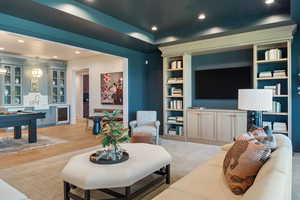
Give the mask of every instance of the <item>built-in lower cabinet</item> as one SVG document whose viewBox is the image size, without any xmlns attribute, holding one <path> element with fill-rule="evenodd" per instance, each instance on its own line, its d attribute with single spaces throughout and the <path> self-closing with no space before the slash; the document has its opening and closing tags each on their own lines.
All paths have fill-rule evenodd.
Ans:
<svg viewBox="0 0 300 200">
<path fill-rule="evenodd" d="M 190 109 L 187 113 L 187 139 L 198 139 L 202 141 L 210 141 L 213 143 L 227 143 L 232 142 L 234 137 L 242 134 L 247 132 L 247 113 L 242 111 L 232 110 L 200 110 Z"/>
</svg>

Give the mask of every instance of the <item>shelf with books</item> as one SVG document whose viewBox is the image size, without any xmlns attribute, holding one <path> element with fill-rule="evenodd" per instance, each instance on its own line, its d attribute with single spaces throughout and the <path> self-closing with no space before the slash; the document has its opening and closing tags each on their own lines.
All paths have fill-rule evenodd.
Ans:
<svg viewBox="0 0 300 200">
<path fill-rule="evenodd" d="M 185 139 L 185 121 L 184 123 L 185 116 L 185 112 L 186 108 L 191 106 L 191 82 L 190 78 L 191 76 L 191 55 L 181 55 L 183 56 L 171 57 L 164 57 L 163 61 L 163 65 L 164 89 L 164 99 L 163 97 L 164 105 L 164 128 L 164 136 L 168 136 L 180 138 Z"/>
<path fill-rule="evenodd" d="M 273 131 L 276 133 L 282 133 L 287 134 L 291 139 L 292 135 L 291 130 L 285 130 L 292 126 L 291 115 L 291 102 L 292 98 L 291 81 L 291 40 L 283 40 L 285 41 L 273 42 L 267 43 L 254 45 L 253 51 L 254 75 L 254 88 L 258 88 L 273 89 L 274 92 L 273 97 L 273 111 L 269 112 L 263 112 L 264 121 L 268 121 L 272 124 L 281 124 L 286 127 L 279 127 L 279 130 L 283 130 L 285 131 Z"/>
</svg>

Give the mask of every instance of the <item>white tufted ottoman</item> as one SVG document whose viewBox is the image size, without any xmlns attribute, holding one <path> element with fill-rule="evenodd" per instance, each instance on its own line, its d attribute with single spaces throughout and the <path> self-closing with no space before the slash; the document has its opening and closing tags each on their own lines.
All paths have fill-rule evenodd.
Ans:
<svg viewBox="0 0 300 200">
<path fill-rule="evenodd" d="M 130 190 L 132 185 L 144 178 L 154 173 L 161 175 L 161 179 L 165 179 L 167 184 L 170 184 L 170 170 L 171 156 L 163 147 L 156 145 L 138 143 L 122 144 L 122 148 L 126 149 L 129 154 L 129 160 L 122 163 L 110 165 L 100 165 L 89 162 L 89 156 L 96 151 L 94 151 L 79 155 L 72 158 L 70 160 L 65 167 L 62 172 L 64 183 L 64 199 L 66 200 L 75 199 L 90 200 L 90 190 L 99 190 L 117 198 L 127 200 L 131 199 L 146 190 L 148 188 L 143 188 L 140 190 L 133 193 Z M 75 186 L 84 190 L 84 199 L 76 195 L 71 192 L 71 186 Z M 111 190 L 113 188 L 125 188 L 125 195 Z M 153 184 L 149 184 L 150 187 Z"/>
</svg>

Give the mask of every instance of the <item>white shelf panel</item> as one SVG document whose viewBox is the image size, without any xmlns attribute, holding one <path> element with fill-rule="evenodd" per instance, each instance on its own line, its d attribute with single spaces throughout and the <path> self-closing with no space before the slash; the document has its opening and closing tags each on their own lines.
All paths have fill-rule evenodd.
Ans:
<svg viewBox="0 0 300 200">
<path fill-rule="evenodd" d="M 178 111 L 183 112 L 185 110 L 181 109 L 166 109 L 166 111 Z"/>
<path fill-rule="evenodd" d="M 185 98 L 182 96 L 167 96 L 167 98 Z"/>
<path fill-rule="evenodd" d="M 263 63 L 275 63 L 282 62 L 286 62 L 289 60 L 286 58 L 281 58 L 283 59 L 273 60 L 258 60 L 257 62 L 258 64 Z"/>
<path fill-rule="evenodd" d="M 167 83 L 167 85 L 174 85 L 179 84 L 183 84 L 183 82 L 177 82 L 175 83 Z"/>
<path fill-rule="evenodd" d="M 180 69 L 168 69 L 167 72 L 181 71 L 183 71 L 183 68 L 178 68 Z"/>
<path fill-rule="evenodd" d="M 258 80 L 279 80 L 288 79 L 288 77 L 267 77 L 263 78 L 255 78 Z"/>
<path fill-rule="evenodd" d="M 288 134 L 288 130 L 280 130 L 282 131 L 276 130 L 272 130 L 273 133 L 281 133 Z"/>
<path fill-rule="evenodd" d="M 283 115 L 284 116 L 289 114 L 286 112 L 263 112 L 264 115 Z"/>
<path fill-rule="evenodd" d="M 172 125 L 178 125 L 183 126 L 184 124 L 185 123 L 181 123 L 177 122 L 176 123 L 174 122 L 168 122 L 165 124 Z"/>
<path fill-rule="evenodd" d="M 272 97 L 279 98 L 287 98 L 289 96 L 287 95 L 275 95 Z"/>
</svg>

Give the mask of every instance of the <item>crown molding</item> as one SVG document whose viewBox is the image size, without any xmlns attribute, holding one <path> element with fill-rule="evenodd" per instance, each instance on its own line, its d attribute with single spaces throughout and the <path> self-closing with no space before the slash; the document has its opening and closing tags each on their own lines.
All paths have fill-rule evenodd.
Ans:
<svg viewBox="0 0 300 200">
<path fill-rule="evenodd" d="M 242 33 L 225 36 L 208 39 L 201 40 L 183 43 L 169 46 L 159 47 L 162 53 L 162 56 L 165 57 L 181 56 L 184 54 L 189 54 L 194 55 L 201 54 L 209 52 L 215 52 L 224 49 L 233 49 L 242 48 L 246 46 L 251 46 L 257 44 L 274 42 L 279 41 L 289 40 L 293 39 L 293 35 L 295 32 L 297 27 L 296 23 L 292 25 L 282 26 L 274 28 L 270 28 L 261 30 L 253 31 Z"/>
</svg>

